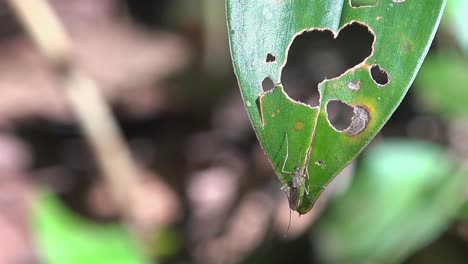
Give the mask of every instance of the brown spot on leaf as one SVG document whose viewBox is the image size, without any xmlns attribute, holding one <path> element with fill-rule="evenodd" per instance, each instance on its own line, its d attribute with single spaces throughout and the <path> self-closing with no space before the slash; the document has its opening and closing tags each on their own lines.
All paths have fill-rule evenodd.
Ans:
<svg viewBox="0 0 468 264">
<path fill-rule="evenodd" d="M 294 128 L 297 132 L 298 131 L 303 130 L 305 126 L 303 122 L 301 122 L 297 121 L 296 123 L 295 121 Z"/>
<path fill-rule="evenodd" d="M 409 53 L 411 52 L 413 48 L 413 44 L 411 40 L 406 40 L 408 41 L 403 42 L 401 46 L 402 51 L 405 53 Z"/>
<path fill-rule="evenodd" d="M 360 88 L 360 81 L 358 80 L 354 81 L 352 81 L 347 84 L 347 87 L 352 90 L 355 91 L 359 90 Z"/>
<path fill-rule="evenodd" d="M 349 136 L 354 136 L 360 133 L 366 128 L 370 118 L 368 113 L 364 108 L 360 107 L 354 107 L 354 115 L 351 120 L 351 124 L 350 125 L 345 131 Z"/>
</svg>

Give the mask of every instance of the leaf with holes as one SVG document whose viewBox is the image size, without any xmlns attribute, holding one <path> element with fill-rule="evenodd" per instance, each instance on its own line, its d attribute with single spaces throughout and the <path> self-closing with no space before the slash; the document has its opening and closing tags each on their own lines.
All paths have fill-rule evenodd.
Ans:
<svg viewBox="0 0 468 264">
<path fill-rule="evenodd" d="M 399 0 L 262 0 L 254 1 L 228 0 L 226 9 L 232 58 L 244 102 L 254 128 L 262 146 L 281 181 L 291 187 L 294 168 L 300 168 L 301 174 L 306 176 L 304 187 L 300 187 L 299 213 L 305 213 L 310 210 L 323 189 L 370 141 L 387 121 L 401 101 L 415 77 L 434 37 L 446 0 L 409 1 Z M 364 60 L 335 78 L 322 81 L 318 86 L 320 97 L 319 104 L 315 107 L 293 100 L 285 92 L 282 85 L 281 74 L 286 65 L 288 52 L 295 38 L 308 31 L 329 31 L 335 38 L 339 37 L 340 31 L 351 24 L 358 24 L 367 28 L 373 37 L 372 51 Z M 334 127 L 328 119 L 327 110 L 328 104 L 339 102 L 352 107 L 354 115 L 349 126 L 341 130 Z M 262 85 L 270 79 L 274 88 L 264 92 Z"/>
</svg>

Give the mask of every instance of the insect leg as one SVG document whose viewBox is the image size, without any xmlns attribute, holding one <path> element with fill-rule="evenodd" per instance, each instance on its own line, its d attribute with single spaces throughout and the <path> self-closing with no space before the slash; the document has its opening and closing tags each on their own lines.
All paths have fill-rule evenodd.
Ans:
<svg viewBox="0 0 468 264">
<path fill-rule="evenodd" d="M 307 185 L 307 181 L 308 181 L 310 177 L 309 175 L 308 166 L 310 161 L 311 147 L 309 147 L 306 154 L 306 160 L 304 165 L 305 169 L 305 176 L 303 175 L 301 176 L 305 179 L 304 188 L 304 189 L 307 195 L 309 195 L 309 186 Z"/>
<path fill-rule="evenodd" d="M 309 178 L 308 166 L 306 166 L 305 171 L 305 175 L 307 176 L 301 176 L 306 180 L 310 179 Z M 302 184 L 304 184 L 304 191 L 305 191 L 308 196 L 309 194 L 309 187 L 306 183 L 308 182 L 306 181 Z"/>
<path fill-rule="evenodd" d="M 282 171 L 283 173 L 287 173 L 291 174 L 293 172 L 289 172 L 284 170 L 286 163 L 288 159 L 289 153 L 289 146 L 287 133 L 285 133 L 286 141 L 286 149 L 287 151 L 285 159 L 282 167 Z"/>
</svg>

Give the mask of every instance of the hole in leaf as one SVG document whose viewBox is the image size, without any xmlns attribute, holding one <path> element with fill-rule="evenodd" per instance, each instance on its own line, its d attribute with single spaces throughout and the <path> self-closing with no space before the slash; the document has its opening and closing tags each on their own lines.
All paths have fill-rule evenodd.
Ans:
<svg viewBox="0 0 468 264">
<path fill-rule="evenodd" d="M 372 65 L 372 67 L 370 69 L 371 76 L 374 81 L 379 85 L 383 86 L 387 84 L 389 81 L 389 77 L 385 70 L 384 70 L 378 65 Z"/>
<path fill-rule="evenodd" d="M 369 121 L 369 113 L 362 107 L 353 107 L 341 101 L 337 100 L 333 100 L 328 102 L 326 107 L 327 117 L 328 121 L 336 130 L 342 132 L 346 132 L 350 136 L 354 136 L 358 134 L 363 131 L 366 127 Z"/>
<path fill-rule="evenodd" d="M 276 58 L 275 56 L 270 53 L 267 54 L 266 62 L 269 63 L 275 62 Z"/>
<path fill-rule="evenodd" d="M 317 30 L 309 31 L 297 36 L 290 47 L 286 64 L 282 71 L 281 80 L 288 95 L 295 100 L 305 102 L 312 106 L 317 106 L 319 102 L 318 84 L 325 79 L 329 79 L 337 77 L 350 68 L 360 63 L 371 54 L 374 36 L 365 25 L 355 22 L 343 28 L 336 39 L 333 38 L 333 33 L 328 30 Z"/>
<path fill-rule="evenodd" d="M 274 83 L 270 77 L 268 75 L 267 78 L 266 76 L 262 82 L 262 87 L 264 91 L 267 91 L 273 89 L 275 85 L 274 84 Z"/>
<path fill-rule="evenodd" d="M 350 106 L 346 104 L 341 101 L 335 100 L 331 100 L 333 101 L 328 102 L 326 109 L 328 121 L 336 130 L 341 131 L 345 130 L 347 128 L 351 125 L 351 120 L 354 115 L 353 111 L 353 107 Z"/>
<path fill-rule="evenodd" d="M 377 4 L 377 0 L 350 0 L 350 3 L 352 7 L 371 7 L 376 5 Z"/>
<path fill-rule="evenodd" d="M 325 161 L 321 160 L 319 160 L 315 162 L 315 164 L 323 168 L 327 167 L 326 166 Z"/>
</svg>

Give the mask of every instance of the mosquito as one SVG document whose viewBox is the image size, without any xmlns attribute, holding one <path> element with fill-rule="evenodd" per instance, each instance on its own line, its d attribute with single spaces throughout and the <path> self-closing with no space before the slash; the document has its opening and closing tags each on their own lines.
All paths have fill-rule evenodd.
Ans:
<svg viewBox="0 0 468 264">
<path fill-rule="evenodd" d="M 290 208 L 290 217 L 287 230 L 285 237 L 289 231 L 291 220 L 291 210 L 297 211 L 299 207 L 300 199 L 300 187 L 304 185 L 304 190 L 308 196 L 308 190 L 305 185 L 303 181 L 304 179 L 308 179 L 309 177 L 307 166 L 309 160 L 306 161 L 303 167 L 300 166 L 300 159 L 294 168 L 292 172 L 286 171 L 284 169 L 289 156 L 289 146 L 287 134 L 285 134 L 286 140 L 286 156 L 282 168 L 282 172 L 286 173 L 291 175 L 291 180 L 285 185 L 280 189 L 284 190 L 288 199 Z M 307 159 L 309 155 L 310 148 L 307 154 Z M 301 157 L 302 155 L 302 149 L 301 151 Z M 287 194 L 289 190 L 289 195 Z"/>
</svg>

